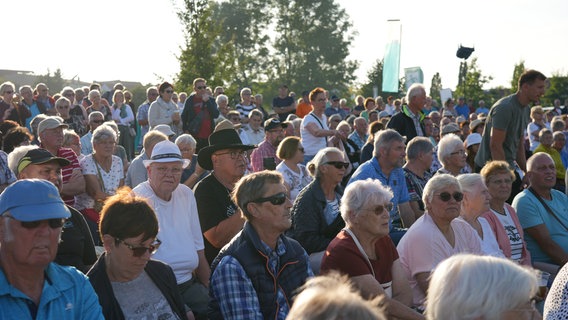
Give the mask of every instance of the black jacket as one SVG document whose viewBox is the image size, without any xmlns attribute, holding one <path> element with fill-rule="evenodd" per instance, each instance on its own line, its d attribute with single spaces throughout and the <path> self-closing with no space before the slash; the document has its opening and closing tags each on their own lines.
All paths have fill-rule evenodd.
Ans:
<svg viewBox="0 0 568 320">
<path fill-rule="evenodd" d="M 408 106 L 403 106 L 403 111 L 396 114 L 391 118 L 387 124 L 387 128 L 393 129 L 399 132 L 401 135 L 406 137 L 406 141 L 407 143 L 412 139 L 418 135 L 415 127 L 413 119 L 408 116 L 405 112 L 405 107 L 407 110 Z M 420 124 L 423 133 L 425 132 L 424 125 L 421 119 Z"/>
<path fill-rule="evenodd" d="M 182 122 L 183 126 L 183 131 L 190 134 L 195 137 L 200 127 L 197 127 L 197 130 L 192 130 L 190 123 L 197 115 L 194 110 L 194 99 L 196 94 L 192 93 L 185 101 L 184 108 L 181 117 Z M 214 98 L 211 97 L 204 103 L 209 114 L 211 125 L 211 132 L 215 128 L 214 121 L 219 115 L 219 111 L 216 103 Z"/>
</svg>

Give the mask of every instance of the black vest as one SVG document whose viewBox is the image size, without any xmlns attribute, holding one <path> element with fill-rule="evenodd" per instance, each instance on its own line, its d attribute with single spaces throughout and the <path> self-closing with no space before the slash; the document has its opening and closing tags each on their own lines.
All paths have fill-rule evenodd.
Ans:
<svg viewBox="0 0 568 320">
<path fill-rule="evenodd" d="M 308 276 L 307 271 L 308 260 L 304 258 L 305 250 L 294 240 L 282 235 L 281 239 L 286 247 L 286 252 L 279 260 L 279 268 L 277 274 L 273 274 L 267 267 L 268 263 L 268 257 L 264 251 L 261 241 L 252 226 L 247 222 L 241 232 L 233 238 L 231 242 L 224 247 L 212 263 L 211 274 L 213 274 L 218 264 L 224 256 L 229 255 L 237 259 L 251 281 L 258 297 L 261 311 L 265 319 L 275 319 L 279 308 L 276 301 L 278 288 L 283 289 L 288 305 L 291 306 L 297 289 L 304 284 Z M 212 298 L 209 304 L 209 316 L 210 320 L 223 319 L 218 301 Z"/>
</svg>

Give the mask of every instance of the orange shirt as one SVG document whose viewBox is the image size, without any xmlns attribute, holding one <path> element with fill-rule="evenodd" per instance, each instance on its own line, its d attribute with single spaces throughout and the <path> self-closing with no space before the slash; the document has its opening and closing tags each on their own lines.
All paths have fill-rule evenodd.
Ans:
<svg viewBox="0 0 568 320">
<path fill-rule="evenodd" d="M 301 118 L 303 118 L 310 113 L 313 109 L 313 108 L 310 103 L 301 102 L 301 103 L 297 105 L 296 111 L 296 115 Z"/>
</svg>

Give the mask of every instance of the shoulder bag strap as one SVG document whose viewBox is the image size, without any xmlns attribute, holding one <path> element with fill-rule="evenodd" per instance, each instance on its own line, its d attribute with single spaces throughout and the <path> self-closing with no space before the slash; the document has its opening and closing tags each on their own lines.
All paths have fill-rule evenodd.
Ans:
<svg viewBox="0 0 568 320">
<path fill-rule="evenodd" d="M 359 250 L 363 256 L 366 260 L 369 266 L 374 278 L 376 278 L 374 270 L 372 265 L 367 255 L 363 249 L 360 243 L 357 238 L 350 229 L 346 228 L 344 230 L 351 236 Z"/>
<path fill-rule="evenodd" d="M 326 130 L 325 129 L 322 123 L 318 117 L 317 117 L 313 112 L 309 114 L 314 117 L 320 125 L 322 129 L 322 130 Z M 326 146 L 328 140 L 326 136 L 322 137 L 325 139 L 326 143 Z"/>
<path fill-rule="evenodd" d="M 533 195 L 537 198 L 547 211 L 550 214 L 567 230 L 568 230 L 568 228 L 558 217 L 553 211 L 544 201 L 536 192 L 532 187 L 529 187 L 528 190 L 533 193 Z"/>
</svg>

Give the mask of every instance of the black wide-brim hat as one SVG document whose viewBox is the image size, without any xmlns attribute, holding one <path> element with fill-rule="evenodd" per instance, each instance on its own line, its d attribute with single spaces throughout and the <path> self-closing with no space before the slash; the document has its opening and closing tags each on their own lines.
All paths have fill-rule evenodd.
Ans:
<svg viewBox="0 0 568 320">
<path fill-rule="evenodd" d="M 256 148 L 256 145 L 244 145 L 238 134 L 236 130 L 232 129 L 222 129 L 224 130 L 217 131 L 211 134 L 208 139 L 209 143 L 209 146 L 203 148 L 199 151 L 198 156 L 198 162 L 201 167 L 207 170 L 212 170 L 213 168 L 211 157 L 213 153 L 219 150 L 227 149 L 231 149 L 248 150 Z"/>
</svg>

